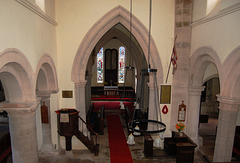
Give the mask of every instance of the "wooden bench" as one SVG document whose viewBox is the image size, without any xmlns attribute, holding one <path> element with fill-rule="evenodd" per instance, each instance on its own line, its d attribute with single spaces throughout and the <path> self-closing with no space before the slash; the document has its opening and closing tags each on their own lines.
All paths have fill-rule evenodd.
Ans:
<svg viewBox="0 0 240 163">
<path fill-rule="evenodd" d="M 167 153 L 167 154 L 172 156 L 176 156 L 176 162 L 178 163 L 185 162 L 189 162 L 189 163 L 194 161 L 194 151 L 197 146 L 185 133 L 183 136 L 178 135 L 180 134 L 176 132 L 172 132 L 172 137 L 165 137 L 164 140 L 164 149 Z"/>
<path fill-rule="evenodd" d="M 152 157 L 153 155 L 153 140 L 150 134 L 144 134 L 144 153 L 145 157 Z"/>
<path fill-rule="evenodd" d="M 99 134 L 104 134 L 104 125 L 105 115 L 104 104 L 99 111 L 94 111 L 94 107 L 92 105 L 88 112 L 87 117 L 87 123 L 93 130 Z"/>
</svg>

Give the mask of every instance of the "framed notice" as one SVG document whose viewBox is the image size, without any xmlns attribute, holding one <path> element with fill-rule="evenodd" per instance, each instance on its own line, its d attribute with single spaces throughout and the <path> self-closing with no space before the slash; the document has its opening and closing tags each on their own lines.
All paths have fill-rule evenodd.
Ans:
<svg viewBox="0 0 240 163">
<path fill-rule="evenodd" d="M 60 122 L 63 123 L 69 123 L 69 114 L 67 113 L 60 113 Z"/>
<path fill-rule="evenodd" d="M 62 91 L 62 98 L 73 98 L 73 91 Z"/>
<path fill-rule="evenodd" d="M 179 105 L 178 114 L 178 121 L 180 121 L 184 122 L 186 117 L 186 105 L 184 105 L 184 101 L 183 100 L 181 105 Z"/>
<path fill-rule="evenodd" d="M 160 95 L 161 93 L 160 98 L 160 103 L 163 104 L 170 104 L 171 100 L 171 85 L 161 85 L 161 90 Z"/>
</svg>

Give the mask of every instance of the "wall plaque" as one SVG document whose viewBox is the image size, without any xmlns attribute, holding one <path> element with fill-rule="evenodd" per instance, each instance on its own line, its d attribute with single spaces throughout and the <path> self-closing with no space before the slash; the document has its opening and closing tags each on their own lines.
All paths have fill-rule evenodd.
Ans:
<svg viewBox="0 0 240 163">
<path fill-rule="evenodd" d="M 62 98 L 73 98 L 73 91 L 62 91 Z"/>
<path fill-rule="evenodd" d="M 171 100 L 171 85 L 161 85 L 161 89 L 160 102 L 162 104 L 170 104 Z"/>
</svg>

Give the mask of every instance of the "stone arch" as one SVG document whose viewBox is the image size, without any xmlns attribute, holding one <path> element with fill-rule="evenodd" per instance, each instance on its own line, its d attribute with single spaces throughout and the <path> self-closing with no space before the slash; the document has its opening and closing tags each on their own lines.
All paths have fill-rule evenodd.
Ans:
<svg viewBox="0 0 240 163">
<path fill-rule="evenodd" d="M 223 75 L 224 73 L 223 80 L 223 85 L 221 95 L 224 96 L 236 98 L 240 99 L 240 73 L 239 68 L 240 70 L 240 63 L 239 65 L 240 59 L 240 46 L 239 46 L 233 50 L 228 56 L 224 62 L 223 65 Z"/>
<path fill-rule="evenodd" d="M 51 152 L 53 151 L 53 147 L 51 131 L 51 114 L 50 110 L 51 106 L 50 107 L 51 95 L 53 93 L 57 93 L 58 91 L 58 83 L 56 69 L 54 63 L 52 59 L 48 54 L 44 54 L 40 59 L 36 70 L 35 76 L 36 82 L 35 81 L 36 90 L 36 95 L 40 97 L 41 97 L 41 105 L 45 107 L 45 113 L 41 112 L 41 116 L 46 118 L 44 118 L 45 123 L 43 123 L 42 119 L 38 121 L 41 125 L 37 124 L 37 128 L 41 128 L 40 131 L 42 131 L 42 135 L 39 139 L 42 144 L 39 143 L 39 147 L 41 144 L 41 151 L 44 153 Z"/>
<path fill-rule="evenodd" d="M 130 30 L 130 24 L 129 11 L 121 6 L 117 6 L 111 10 L 101 18 L 93 25 L 85 36 L 81 43 L 75 56 L 73 65 L 72 70 L 72 81 L 76 83 L 81 81 L 85 81 L 85 74 L 89 57 L 92 51 L 98 42 L 111 28 L 117 24 L 121 24 L 129 30 Z M 148 31 L 146 27 L 134 16 L 132 18 L 132 33 L 138 42 L 143 51 L 146 59 L 148 54 Z M 163 70 L 162 65 L 157 48 L 152 37 L 151 38 L 151 57 L 150 63 L 153 68 L 158 69 L 157 76 L 157 82 L 162 84 L 163 80 Z"/>
<path fill-rule="evenodd" d="M 6 101 L 13 103 L 26 102 L 33 101 L 36 99 L 35 97 L 33 79 L 33 70 L 29 62 L 23 53 L 16 49 L 8 49 L 0 53 L 0 78 L 2 82 L 5 91 Z"/>
<path fill-rule="evenodd" d="M 40 59 L 37 68 L 35 76 L 36 82 L 36 90 L 39 91 L 58 91 L 58 81 L 57 77 L 56 68 L 52 59 L 49 55 L 45 54 Z"/>
<path fill-rule="evenodd" d="M 219 74 L 219 80 L 221 77 L 221 63 L 219 58 L 217 54 L 212 48 L 208 47 L 201 47 L 195 51 L 190 59 L 189 82 L 188 95 L 188 106 L 189 108 L 187 114 L 187 127 L 186 131 L 189 136 L 190 136 L 192 140 L 198 144 L 198 130 L 199 118 L 198 120 L 199 115 L 200 103 L 201 93 L 204 89 L 203 84 L 203 80 L 206 69 L 211 63 L 215 65 L 217 70 Z"/>
<path fill-rule="evenodd" d="M 203 82 L 203 77 L 207 67 L 210 63 L 213 63 L 216 67 L 219 74 L 220 86 L 221 88 L 221 62 L 215 50 L 214 50 L 210 47 L 201 47 L 195 51 L 190 59 L 190 76 L 189 85 L 192 86 L 202 86 Z"/>
<path fill-rule="evenodd" d="M 130 40 L 128 35 L 123 32 L 117 29 L 112 29 L 106 33 L 99 41 L 99 42 L 96 46 L 96 50 L 100 49 L 103 45 L 107 43 L 111 38 L 116 37 L 122 42 L 124 42 L 127 49 L 130 49 Z M 135 60 L 137 72 L 140 76 L 141 69 L 144 67 L 142 67 L 143 63 L 146 64 L 145 61 L 142 60 L 142 57 L 139 57 L 139 53 L 141 56 L 143 52 L 135 45 L 137 44 L 132 44 L 131 48 L 132 50 L 132 55 L 134 62 Z"/>
</svg>

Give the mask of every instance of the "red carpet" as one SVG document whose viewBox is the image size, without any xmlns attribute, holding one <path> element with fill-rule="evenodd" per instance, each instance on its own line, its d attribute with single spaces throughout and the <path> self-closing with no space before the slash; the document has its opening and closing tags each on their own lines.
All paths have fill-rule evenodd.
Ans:
<svg viewBox="0 0 240 163">
<path fill-rule="evenodd" d="M 107 102 L 103 101 L 98 101 L 100 102 L 94 101 L 96 102 L 92 102 L 92 104 L 94 107 L 94 111 L 97 111 L 101 109 L 101 105 L 102 107 L 104 104 L 104 109 L 107 110 L 111 110 L 120 109 L 120 102 L 112 101 L 105 101 Z M 123 102 L 124 105 L 127 106 L 130 111 L 134 108 L 133 103 L 134 102 Z"/>
<path fill-rule="evenodd" d="M 118 115 L 107 115 L 106 120 L 107 118 L 108 131 L 109 143 L 110 151 L 111 163 L 133 163 L 133 162 L 129 148 L 127 142 L 122 126 L 120 119 Z"/>
</svg>

